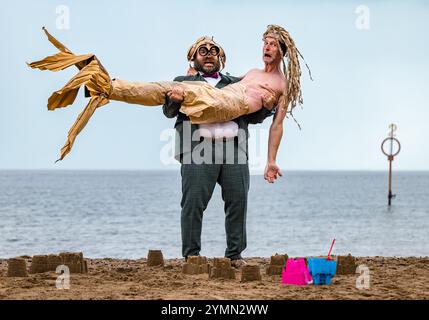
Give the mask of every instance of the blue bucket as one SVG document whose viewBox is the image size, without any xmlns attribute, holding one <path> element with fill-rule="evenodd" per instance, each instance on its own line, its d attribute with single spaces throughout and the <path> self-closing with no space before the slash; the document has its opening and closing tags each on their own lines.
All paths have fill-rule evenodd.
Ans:
<svg viewBox="0 0 429 320">
<path fill-rule="evenodd" d="M 337 262 L 333 260 L 328 260 L 324 258 L 307 258 L 308 266 L 313 279 L 313 283 L 317 285 L 324 284 L 331 284 L 331 278 L 334 277 L 336 270 Z"/>
</svg>

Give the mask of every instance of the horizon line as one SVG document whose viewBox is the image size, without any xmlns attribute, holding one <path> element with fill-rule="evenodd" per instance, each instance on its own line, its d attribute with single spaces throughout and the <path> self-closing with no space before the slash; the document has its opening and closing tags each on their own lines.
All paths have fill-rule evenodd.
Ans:
<svg viewBox="0 0 429 320">
<path fill-rule="evenodd" d="M 24 168 L 0 168 L 0 171 L 155 171 L 175 172 L 181 169 L 179 165 L 177 168 L 165 169 L 159 169 L 125 168 L 66 168 L 62 169 L 48 168 L 36 168 L 32 169 Z M 286 169 L 288 170 L 283 169 L 284 172 L 313 172 L 317 171 L 328 172 L 387 172 L 389 169 Z M 397 169 L 393 172 L 429 172 L 429 169 Z M 263 174 L 261 170 L 250 170 L 248 171 L 255 173 L 259 173 Z"/>
</svg>

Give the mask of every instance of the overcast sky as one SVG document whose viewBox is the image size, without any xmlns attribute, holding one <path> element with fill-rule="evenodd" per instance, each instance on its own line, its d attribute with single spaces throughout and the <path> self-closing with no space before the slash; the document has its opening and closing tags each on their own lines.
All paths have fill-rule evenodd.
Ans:
<svg viewBox="0 0 429 320">
<path fill-rule="evenodd" d="M 44 26 L 75 53 L 95 53 L 112 76 L 124 79 L 145 81 L 168 80 L 185 73 L 187 67 L 186 54 L 188 47 L 201 35 L 212 35 L 225 49 L 227 56 L 226 70 L 233 75 L 241 75 L 251 68 L 263 66 L 261 57 L 262 35 L 267 25 L 273 23 L 282 25 L 289 31 L 311 68 L 314 81 L 310 81 L 304 65 L 302 78 L 304 102 L 303 109 L 297 109 L 295 115 L 302 127 L 301 132 L 291 119 L 286 121 L 284 136 L 278 155 L 278 163 L 283 170 L 382 170 L 387 168 L 387 162 L 380 150 L 380 143 L 387 136 L 389 123 L 397 123 L 397 136 L 403 147 L 394 164 L 396 169 L 411 170 L 429 170 L 428 94 L 429 48 L 427 33 L 429 26 L 429 5 L 424 1 L 187 1 L 26 1 L 2 1 L 0 15 L 2 50 L 0 50 L 2 76 L 0 80 L 0 169 L 175 169 L 178 165 L 168 164 L 161 158 L 170 143 L 168 130 L 174 126 L 174 120 L 165 118 L 159 106 L 150 108 L 113 102 L 98 110 L 76 140 L 73 150 L 62 162 L 54 164 L 66 139 L 68 129 L 86 103 L 82 91 L 72 107 L 48 112 L 46 105 L 48 97 L 76 73 L 76 68 L 57 73 L 29 69 L 25 63 L 40 59 L 57 51 L 47 40 L 40 28 Z M 270 118 L 261 125 L 251 126 L 250 153 L 253 170 L 260 170 L 265 160 L 267 131 L 271 123 Z"/>
</svg>

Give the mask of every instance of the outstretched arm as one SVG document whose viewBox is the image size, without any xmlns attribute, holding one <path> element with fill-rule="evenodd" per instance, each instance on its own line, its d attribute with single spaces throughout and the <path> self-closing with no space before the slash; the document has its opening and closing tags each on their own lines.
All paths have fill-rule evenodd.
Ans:
<svg viewBox="0 0 429 320">
<path fill-rule="evenodd" d="M 286 115 L 287 109 L 285 108 L 286 102 L 284 96 L 280 96 L 279 103 L 277 110 L 270 128 L 268 143 L 268 151 L 267 164 L 264 173 L 264 179 L 270 183 L 274 183 L 277 178 L 282 175 L 280 169 L 276 163 L 276 158 L 278 150 L 283 134 L 283 122 Z"/>
</svg>

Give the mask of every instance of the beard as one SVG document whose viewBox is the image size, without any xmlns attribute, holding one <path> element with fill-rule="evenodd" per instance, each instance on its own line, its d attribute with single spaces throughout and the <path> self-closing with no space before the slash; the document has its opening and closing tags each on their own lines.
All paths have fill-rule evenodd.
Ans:
<svg viewBox="0 0 429 320">
<path fill-rule="evenodd" d="M 204 65 L 205 64 L 201 64 L 196 60 L 194 60 L 194 67 L 197 71 L 202 72 L 208 74 L 212 74 L 218 72 L 220 69 L 220 63 L 218 60 L 214 61 L 213 62 L 213 66 L 209 67 Z"/>
</svg>

